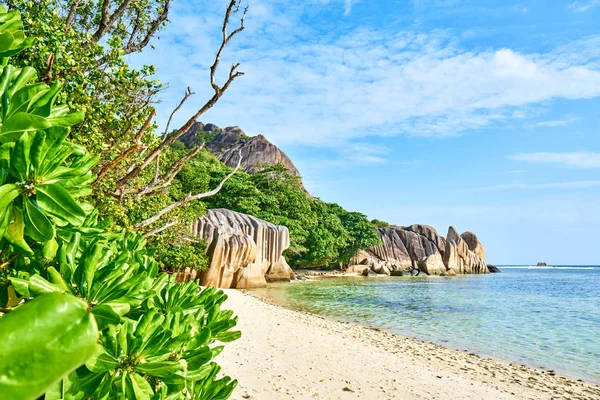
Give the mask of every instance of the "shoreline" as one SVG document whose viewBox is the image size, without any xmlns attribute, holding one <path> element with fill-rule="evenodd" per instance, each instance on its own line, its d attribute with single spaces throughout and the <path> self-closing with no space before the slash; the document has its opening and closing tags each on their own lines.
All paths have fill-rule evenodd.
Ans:
<svg viewBox="0 0 600 400">
<path fill-rule="evenodd" d="M 288 305 L 283 304 L 271 298 L 263 296 L 257 293 L 252 289 L 240 289 L 240 291 L 264 302 L 269 304 L 309 315 L 313 315 L 330 321 L 353 324 L 364 328 L 387 332 L 393 335 L 408 339 L 414 340 L 452 350 L 459 352 L 472 353 L 481 357 L 487 358 L 500 363 L 506 364 L 523 366 L 534 370 L 549 371 L 573 381 L 582 381 L 592 385 L 600 386 L 600 375 L 595 379 L 589 375 L 577 375 L 566 370 L 561 370 L 560 367 L 545 367 L 547 366 L 512 359 L 508 356 L 504 356 L 497 354 L 489 353 L 479 350 L 473 350 L 455 345 L 449 342 L 442 343 L 429 339 L 412 336 L 395 331 L 391 329 L 382 328 L 340 317 L 324 315 Z M 416 276 L 391 276 L 384 274 L 371 274 L 367 276 L 358 273 L 322 270 L 300 270 L 299 279 L 289 282 L 289 284 L 308 284 L 315 283 L 322 280 L 351 278 L 366 279 L 374 279 L 395 278 L 408 279 L 419 278 Z M 442 279 L 446 277 L 434 275 L 432 276 L 425 276 L 429 279 Z M 456 275 L 451 278 L 458 279 L 462 277 L 472 277 L 472 275 Z"/>
<path fill-rule="evenodd" d="M 437 344 L 354 323 L 335 320 L 311 313 L 289 309 L 242 291 L 225 290 L 229 297 L 223 308 L 232 309 L 239 318 L 238 328 L 242 331 L 242 338 L 228 345 L 216 361 L 223 366 L 223 373 L 238 379 L 239 384 L 233 395 L 234 399 L 438 399 L 600 399 L 600 384 L 567 378 L 550 370 L 542 370 L 515 363 L 511 364 L 468 352 L 457 350 Z"/>
</svg>

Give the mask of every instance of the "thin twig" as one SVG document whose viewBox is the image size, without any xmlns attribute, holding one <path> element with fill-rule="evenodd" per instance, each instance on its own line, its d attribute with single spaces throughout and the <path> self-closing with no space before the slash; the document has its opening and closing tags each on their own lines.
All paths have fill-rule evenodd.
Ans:
<svg viewBox="0 0 600 400">
<path fill-rule="evenodd" d="M 192 92 L 190 87 L 188 86 L 185 93 L 184 97 L 172 112 L 167 122 L 165 130 L 163 134 L 162 142 L 167 139 L 168 133 L 169 128 L 171 123 L 174 116 L 181 108 L 188 99 L 196 93 Z M 154 179 L 155 183 L 158 179 L 159 173 L 160 154 L 156 159 L 156 163 Z"/>
<path fill-rule="evenodd" d="M 142 235 L 145 238 L 156 235 L 157 234 L 177 224 L 178 222 L 179 221 L 175 220 L 164 225 L 146 233 Z"/>
</svg>

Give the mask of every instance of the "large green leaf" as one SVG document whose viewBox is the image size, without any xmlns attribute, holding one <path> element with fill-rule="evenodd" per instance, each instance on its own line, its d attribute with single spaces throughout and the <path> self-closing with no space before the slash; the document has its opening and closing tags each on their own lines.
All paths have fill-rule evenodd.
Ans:
<svg viewBox="0 0 600 400">
<path fill-rule="evenodd" d="M 103 329 L 109 325 L 118 325 L 122 317 L 114 311 L 109 305 L 101 304 L 93 307 L 92 311 L 98 324 L 99 331 Z"/>
<path fill-rule="evenodd" d="M 8 96 L 12 98 L 19 89 L 32 82 L 37 80 L 37 74 L 34 68 L 27 66 L 20 70 L 18 75 L 10 85 L 8 89 Z"/>
<path fill-rule="evenodd" d="M 13 184 L 8 184 L 0 186 L 0 214 L 4 213 L 9 207 L 15 198 L 20 194 L 18 185 Z"/>
<path fill-rule="evenodd" d="M 46 242 L 54 238 L 54 226 L 35 203 L 28 198 L 24 198 L 23 206 L 25 225 L 25 231 L 28 236 L 37 241 Z"/>
<path fill-rule="evenodd" d="M 2 126 L 0 126 L 0 144 L 18 139 L 23 133 L 28 131 L 43 130 L 50 128 L 52 125 L 47 119 L 39 116 L 21 112 L 13 115 L 3 122 Z"/>
<path fill-rule="evenodd" d="M 57 184 L 44 184 L 36 186 L 37 196 L 37 201 L 40 207 L 46 212 L 60 218 L 65 221 L 76 226 L 81 225 L 85 219 L 85 213 L 79 205 L 63 187 Z"/>
<path fill-rule="evenodd" d="M 94 318 L 89 313 L 87 304 L 70 295 L 51 293 L 42 296 L 19 307 L 0 319 L 0 364 L 0 392 L 3 398 L 14 400 L 32 400 L 38 398 L 51 386 L 84 363 L 97 352 L 98 332 Z"/>
<path fill-rule="evenodd" d="M 49 87 L 43 83 L 38 83 L 26 86 L 17 91 L 10 99 L 9 111 L 7 113 L 7 117 L 17 112 L 27 112 L 29 104 L 36 101 L 49 91 Z"/>
<path fill-rule="evenodd" d="M 24 239 L 24 235 L 25 225 L 23 216 L 21 212 L 17 207 L 13 207 L 9 224 L 8 225 L 6 235 L 7 239 L 14 245 L 23 250 L 27 253 L 31 254 L 33 252 L 27 243 Z"/>
<path fill-rule="evenodd" d="M 75 112 L 77 113 L 72 113 L 64 116 L 54 117 L 47 118 L 47 120 L 52 126 L 69 127 L 80 123 L 85 119 L 85 114 L 79 112 Z"/>
<path fill-rule="evenodd" d="M 29 180 L 30 175 L 31 153 L 31 149 L 35 136 L 34 132 L 25 132 L 16 142 L 11 154 L 11 174 L 16 177 L 19 181 L 26 182 Z"/>
</svg>

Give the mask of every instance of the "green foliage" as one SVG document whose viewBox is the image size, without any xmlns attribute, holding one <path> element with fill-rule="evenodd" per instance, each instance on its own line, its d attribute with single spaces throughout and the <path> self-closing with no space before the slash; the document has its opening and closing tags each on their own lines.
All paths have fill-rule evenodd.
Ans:
<svg viewBox="0 0 600 400">
<path fill-rule="evenodd" d="M 205 254 L 207 245 L 204 241 L 199 241 L 196 239 L 187 239 L 191 241 L 180 240 L 179 237 L 171 236 L 171 241 L 164 241 L 166 235 L 162 235 L 160 240 L 153 240 L 151 245 L 155 250 L 154 257 L 163 271 L 170 271 L 172 272 L 181 271 L 187 268 L 203 271 L 207 269 L 209 264 L 209 257 Z"/>
<path fill-rule="evenodd" d="M 25 29 L 31 36 L 39 38 L 30 50 L 17 54 L 12 62 L 18 66 L 28 66 L 44 74 L 49 81 L 59 80 L 66 83 L 61 98 L 70 106 L 85 114 L 86 119 L 72 130 L 71 136 L 75 143 L 85 145 L 92 154 L 100 155 L 102 160 L 110 160 L 130 145 L 133 137 L 151 111 L 148 105 L 154 95 L 162 86 L 158 81 L 151 79 L 155 67 L 145 66 L 138 70 L 129 67 L 124 56 L 130 51 L 127 47 L 131 35 L 131 27 L 135 26 L 137 34 L 133 39 L 134 43 L 150 29 L 152 16 L 164 8 L 165 0 L 132 0 L 125 11 L 103 35 L 95 35 L 99 32 L 103 1 L 40 0 L 0 0 L 11 9 L 22 14 Z M 67 14 L 77 5 L 70 21 Z M 51 57 L 54 61 L 48 74 L 48 63 Z M 151 140 L 153 135 L 147 135 L 145 140 Z"/>
<path fill-rule="evenodd" d="M 327 203 L 310 197 L 300 185 L 299 178 L 292 175 L 281 165 L 264 166 L 255 174 L 238 173 L 225 184 L 221 192 L 214 197 L 208 198 L 206 202 L 209 208 L 225 208 L 253 215 L 272 223 L 288 226 L 290 233 L 291 245 L 286 254 L 291 266 L 307 266 L 330 267 L 340 263 L 344 264 L 359 251 L 379 243 L 379 238 L 373 226 L 362 213 L 348 212 L 338 205 Z M 227 173 L 227 169 L 206 166 L 214 163 L 206 158 L 204 167 L 197 166 L 197 171 L 206 171 L 219 180 Z"/>
<path fill-rule="evenodd" d="M 390 228 L 390 224 L 384 221 L 378 220 L 379 219 L 374 219 L 370 222 L 377 227 Z"/>
<path fill-rule="evenodd" d="M 98 332 L 95 320 L 91 317 L 86 303 L 72 296 L 59 293 L 50 293 L 41 296 L 19 307 L 1 319 L 0 340 L 3 344 L 0 348 L 0 368 L 5 376 L 12 378 L 0 380 L 0 392 L 4 398 L 15 399 L 36 398 L 44 393 L 47 388 L 61 379 L 64 374 L 73 371 L 98 351 Z M 36 357 L 28 357 L 31 353 Z M 22 324 L 25 320 L 29 324 Z"/>
<path fill-rule="evenodd" d="M 44 392 L 46 400 L 71 399 L 227 399 L 237 383 L 227 377 L 216 379 L 220 367 L 211 361 L 223 348 L 213 344 L 237 339 L 241 333 L 232 330 L 238 320 L 231 313 L 220 308 L 227 296 L 214 289 L 202 289 L 194 282 L 179 284 L 165 274 L 159 275 L 159 265 L 146 248 L 146 239 L 134 233 L 109 229 L 110 222 L 99 218 L 99 211 L 82 200 L 91 194 L 92 171 L 97 161 L 85 148 L 67 140 L 71 125 L 81 121 L 81 113 L 70 114 L 68 106 L 61 102 L 60 85 L 35 84 L 37 77 L 31 68 L 16 68 L 6 61 L 0 72 L 0 225 L 0 367 L 3 372 L 0 382 L 0 393 L 13 400 L 34 399 Z M 7 49 L 16 49 L 33 42 L 24 40 L 17 14 L 0 11 L 0 45 Z"/>
</svg>

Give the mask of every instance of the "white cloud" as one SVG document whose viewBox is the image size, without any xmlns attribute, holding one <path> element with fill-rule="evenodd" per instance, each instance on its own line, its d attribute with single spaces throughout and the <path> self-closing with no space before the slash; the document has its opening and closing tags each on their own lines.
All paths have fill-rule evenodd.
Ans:
<svg viewBox="0 0 600 400">
<path fill-rule="evenodd" d="M 471 192 L 469 193 L 509 190 L 517 190 L 521 189 L 532 190 L 573 190 L 595 188 L 600 187 L 600 181 L 596 180 L 590 181 L 575 181 L 561 182 L 539 183 L 531 183 L 519 182 L 487 186 L 475 188 L 467 189 L 461 192 Z"/>
<path fill-rule="evenodd" d="M 508 156 L 508 158 L 514 160 L 540 164 L 545 163 L 558 164 L 565 167 L 576 168 L 582 168 L 586 169 L 591 168 L 600 168 L 600 153 L 590 152 L 539 152 L 535 153 L 521 153 Z"/>
<path fill-rule="evenodd" d="M 344 15 L 348 16 L 351 13 L 353 4 L 357 1 L 355 0 L 345 0 L 345 8 Z"/>
<path fill-rule="evenodd" d="M 573 115 L 566 115 L 566 116 L 560 119 L 543 121 L 538 122 L 534 124 L 533 123 L 533 127 L 560 127 L 567 126 L 572 124 L 578 120 L 578 118 Z"/>
<path fill-rule="evenodd" d="M 575 1 L 571 3 L 568 7 L 569 10 L 580 13 L 585 12 L 592 8 L 599 6 L 600 6 L 600 0 L 591 0 L 589 1 Z"/>
<path fill-rule="evenodd" d="M 544 53 L 525 53 L 507 48 L 469 50 L 462 47 L 459 37 L 454 32 L 442 30 L 393 32 L 362 28 L 348 32 L 320 31 L 304 22 L 303 17 L 320 12 L 314 5 L 329 3 L 325 0 L 312 0 L 284 8 L 269 0 L 253 1 L 246 29 L 227 49 L 223 61 L 224 71 L 231 62 L 238 61 L 246 75 L 235 82 L 216 107 L 201 119 L 223 125 L 240 125 L 250 134 L 262 133 L 277 144 L 298 144 L 338 148 L 346 143 L 373 136 L 456 136 L 466 131 L 527 117 L 527 108 L 554 99 L 586 99 L 600 96 L 600 68 L 598 64 L 600 36 L 596 36 Z M 171 19 L 172 23 L 162 35 L 156 51 L 142 54 L 140 61 L 157 64 L 160 76 L 171 84 L 159 109 L 160 119 L 164 121 L 186 87 L 191 86 L 198 94 L 187 103 L 177 117 L 180 122 L 198 108 L 210 93 L 207 68 L 218 44 L 221 7 L 207 9 L 179 8 Z"/>
</svg>

